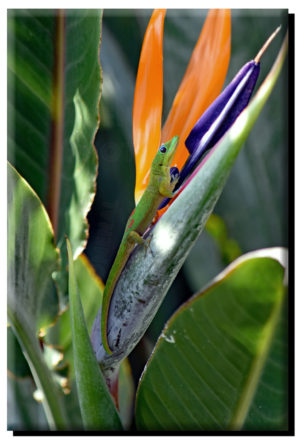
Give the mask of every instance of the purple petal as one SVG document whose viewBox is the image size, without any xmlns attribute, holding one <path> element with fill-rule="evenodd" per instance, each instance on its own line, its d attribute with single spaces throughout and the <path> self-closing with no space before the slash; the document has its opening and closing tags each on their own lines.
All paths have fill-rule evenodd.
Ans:
<svg viewBox="0 0 300 446">
<path fill-rule="evenodd" d="M 191 155 L 189 157 L 180 173 L 180 178 L 175 188 L 176 191 L 198 162 L 204 153 L 216 144 L 230 127 L 239 115 L 248 104 L 259 74 L 260 65 L 254 61 L 250 61 L 242 67 L 242 68 L 232 81 L 204 113 L 197 122 L 187 138 L 185 143 Z"/>
<path fill-rule="evenodd" d="M 187 138 L 185 144 L 191 155 L 201 146 L 205 146 L 206 150 L 212 147 L 223 135 L 232 124 L 240 113 L 246 107 L 248 103 L 256 83 L 258 77 L 260 66 L 253 61 L 251 61 L 244 65 L 232 81 L 202 115 L 195 125 Z M 215 123 L 212 133 L 204 138 L 205 135 L 212 127 Z"/>
<path fill-rule="evenodd" d="M 179 175 L 179 179 L 175 187 L 174 191 L 178 190 L 184 181 L 201 159 L 203 154 L 214 146 L 221 138 L 248 104 L 259 74 L 260 68 L 260 63 L 253 60 L 245 64 L 231 82 L 202 115 L 197 122 L 191 131 L 185 142 L 186 146 L 191 153 Z M 161 204 L 159 209 L 165 207 L 170 200 L 166 198 Z"/>
</svg>

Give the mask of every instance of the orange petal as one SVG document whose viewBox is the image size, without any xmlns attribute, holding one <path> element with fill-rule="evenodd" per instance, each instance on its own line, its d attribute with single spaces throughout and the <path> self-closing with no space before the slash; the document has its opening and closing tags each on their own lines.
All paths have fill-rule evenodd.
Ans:
<svg viewBox="0 0 300 446">
<path fill-rule="evenodd" d="M 180 137 L 178 146 L 174 160 L 174 162 L 180 170 L 185 162 L 188 155 L 184 142 L 195 124 L 202 114 L 206 109 L 220 93 L 225 79 L 229 63 L 230 55 L 231 29 L 231 17 L 230 10 L 224 9 L 210 10 L 208 14 L 201 33 L 194 49 L 184 76 L 176 95 L 162 132 L 162 141 L 167 141 L 172 137 L 176 135 Z"/>
<path fill-rule="evenodd" d="M 162 100 L 163 102 L 163 29 L 165 14 L 165 10 L 154 10 L 145 34 L 140 57 L 135 89 L 133 109 L 133 140 L 135 153 L 136 167 L 136 183 L 135 192 L 136 202 L 138 201 L 147 185 L 151 163 L 160 144 L 161 130 Z"/>
</svg>

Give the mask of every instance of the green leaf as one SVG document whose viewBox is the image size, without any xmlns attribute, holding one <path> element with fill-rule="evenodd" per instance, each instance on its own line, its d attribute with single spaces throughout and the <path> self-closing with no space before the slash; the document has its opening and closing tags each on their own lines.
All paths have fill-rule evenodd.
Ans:
<svg viewBox="0 0 300 446">
<path fill-rule="evenodd" d="M 87 329 L 90 334 L 91 328 L 98 311 L 101 304 L 104 285 L 100 278 L 98 277 L 88 259 L 83 253 L 74 262 L 74 270 L 84 313 Z M 64 357 L 64 361 L 69 364 L 71 375 L 71 380 L 75 379 L 74 362 L 72 344 L 72 335 L 70 313 L 70 307 L 65 312 L 60 315 L 55 326 L 50 329 L 46 337 L 47 342 L 56 344 L 62 349 Z M 118 388 L 119 390 L 119 396 L 120 418 L 125 429 L 129 427 L 131 422 L 134 391 L 134 386 L 129 363 L 125 358 L 120 367 Z M 71 389 L 71 395 L 76 390 L 72 384 Z M 74 400 L 77 395 L 73 395 Z"/>
<path fill-rule="evenodd" d="M 50 371 L 45 362 L 37 338 L 37 334 L 44 334 L 49 326 L 58 315 L 58 302 L 57 297 L 53 290 L 53 281 L 51 275 L 58 267 L 58 252 L 54 244 L 54 236 L 49 218 L 41 202 L 29 185 L 17 172 L 12 166 L 8 165 L 8 288 L 8 319 L 19 342 L 29 365 L 37 386 L 44 393 L 44 407 L 49 424 L 51 428 L 66 428 L 66 419 L 63 406 L 62 397 Z"/>
<path fill-rule="evenodd" d="M 269 355 L 266 360 L 265 366 L 254 397 L 243 426 L 243 430 L 270 430 L 287 429 L 288 425 L 288 331 L 288 303 L 286 298 L 273 339 Z"/>
<path fill-rule="evenodd" d="M 86 323 L 89 334 L 93 323 L 102 301 L 102 296 L 104 285 L 100 278 L 98 277 L 88 259 L 83 253 L 74 262 L 74 269 L 77 283 L 80 295 Z M 70 313 L 70 308 L 68 307 L 64 312 L 59 315 L 54 326 L 50 327 L 45 338 L 45 342 L 50 345 L 56 345 L 63 353 L 64 362 L 68 363 L 71 381 L 74 379 L 74 368 L 72 344 L 72 335 Z"/>
<path fill-rule="evenodd" d="M 255 413 L 255 423 L 251 423 L 251 428 L 268 428 L 271 422 L 266 418 L 271 415 L 273 419 L 272 429 L 286 429 L 286 425 L 282 424 L 287 412 L 286 398 L 287 392 L 287 381 L 281 381 L 287 361 L 277 361 L 270 384 L 266 379 L 267 363 L 274 359 L 274 349 L 279 341 L 275 336 L 279 328 L 285 289 L 283 282 L 284 269 L 277 259 L 273 249 L 254 252 L 241 257 L 220 274 L 210 286 L 183 305 L 167 323 L 141 378 L 137 394 L 136 409 L 136 420 L 138 429 L 157 430 L 236 430 L 241 429 L 255 405 L 260 404 L 260 410 Z M 276 388 L 277 395 L 270 401 L 270 390 L 267 386 Z M 270 408 L 268 404 L 276 402 L 276 406 Z"/>
<path fill-rule="evenodd" d="M 82 253 L 74 262 L 74 267 L 75 275 L 79 292 L 82 297 L 81 300 L 88 332 L 90 332 L 92 325 L 102 301 L 102 296 L 104 285 L 100 278 L 96 274 L 87 257 Z M 63 313 L 62 313 L 59 319 L 59 337 L 54 341 L 62 347 L 64 351 L 68 350 L 71 345 L 72 339 L 70 315 L 70 309 L 68 309 Z"/>
<path fill-rule="evenodd" d="M 48 428 L 47 422 L 42 405 L 33 399 L 33 393 L 36 388 L 32 379 L 28 377 L 21 379 L 11 379 L 9 375 L 7 385 L 7 430 L 11 430 L 16 431 L 20 430 L 27 431 L 37 431 L 42 430 L 46 431 Z"/>
<path fill-rule="evenodd" d="M 11 162 L 34 189 L 46 207 L 53 225 L 58 247 L 63 244 L 65 234 L 69 235 L 75 258 L 84 249 L 87 236 L 87 224 L 86 217 L 95 193 L 95 181 L 97 170 L 97 158 L 93 143 L 99 120 L 98 109 L 101 85 L 99 58 L 99 50 L 101 31 L 101 12 L 97 10 L 10 10 L 8 16 L 8 112 L 9 116 L 8 137 L 8 157 Z M 63 264 L 67 256 L 63 252 Z"/>
<path fill-rule="evenodd" d="M 30 369 L 28 364 L 23 354 L 19 344 L 13 332 L 11 327 L 7 327 L 7 367 L 9 376 L 16 378 L 21 378 L 30 377 L 31 375 Z"/>
<path fill-rule="evenodd" d="M 69 240 L 67 238 L 67 246 L 69 261 L 69 289 L 70 311 L 72 330 L 72 338 L 74 361 L 76 381 L 80 406 L 83 422 L 85 429 L 94 430 L 120 430 L 122 426 L 117 412 L 98 364 L 91 345 L 76 280 L 71 247 Z"/>
<path fill-rule="evenodd" d="M 59 266 L 59 255 L 54 243 L 54 235 L 49 218 L 41 202 L 29 185 L 9 163 L 8 166 L 8 303 L 11 310 L 20 320 L 26 320 L 32 331 L 35 335 L 45 331 L 58 315 L 58 299 L 52 291 L 53 283 L 51 275 Z"/>
</svg>

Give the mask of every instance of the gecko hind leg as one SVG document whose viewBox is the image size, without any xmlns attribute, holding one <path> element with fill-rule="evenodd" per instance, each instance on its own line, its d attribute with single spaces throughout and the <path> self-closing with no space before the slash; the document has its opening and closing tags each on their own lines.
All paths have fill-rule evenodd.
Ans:
<svg viewBox="0 0 300 446">
<path fill-rule="evenodd" d="M 144 244 L 145 242 L 145 241 L 141 235 L 138 232 L 134 231 L 130 231 L 128 235 L 128 239 L 135 243 L 140 244 Z"/>
<path fill-rule="evenodd" d="M 139 235 L 136 231 L 132 231 L 128 234 L 128 238 L 132 240 L 133 242 L 138 244 L 140 245 L 144 245 L 145 252 L 145 256 L 147 251 L 150 246 L 150 244 L 153 234 L 150 234 L 146 241 L 140 234 Z M 152 255 L 153 253 L 150 247 Z"/>
<path fill-rule="evenodd" d="M 150 245 L 151 241 L 153 237 L 153 233 L 151 232 L 149 236 L 145 241 L 144 239 L 145 245 L 144 243 L 145 253 L 145 257 L 148 250 L 149 248 L 152 255 L 153 257 L 154 255 L 154 254 Z"/>
</svg>

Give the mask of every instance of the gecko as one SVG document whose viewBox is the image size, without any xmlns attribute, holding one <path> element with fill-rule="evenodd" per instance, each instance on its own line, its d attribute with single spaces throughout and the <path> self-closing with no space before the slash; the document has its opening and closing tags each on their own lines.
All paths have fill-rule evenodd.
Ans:
<svg viewBox="0 0 300 446">
<path fill-rule="evenodd" d="M 172 162 L 175 154 L 178 142 L 178 136 L 174 136 L 171 140 L 161 145 L 151 164 L 150 175 L 148 184 L 140 200 L 128 219 L 122 239 L 117 253 L 106 282 L 103 297 L 101 315 L 101 333 L 103 346 L 108 354 L 113 353 L 108 344 L 107 331 L 107 323 L 110 304 L 115 287 L 131 253 L 136 245 L 147 243 L 142 237 L 156 215 L 157 210 L 164 198 L 173 198 L 173 190 L 177 182 L 178 178 L 172 179 L 170 171 Z"/>
</svg>

